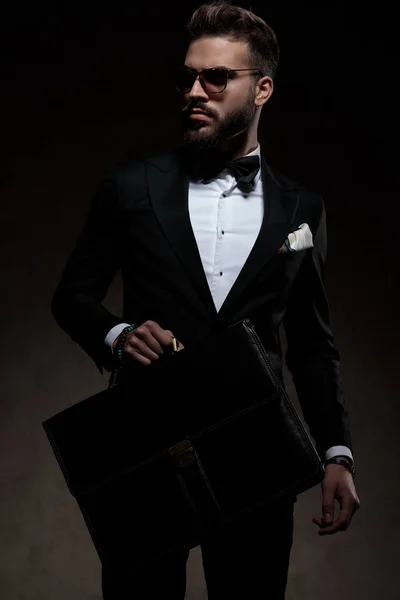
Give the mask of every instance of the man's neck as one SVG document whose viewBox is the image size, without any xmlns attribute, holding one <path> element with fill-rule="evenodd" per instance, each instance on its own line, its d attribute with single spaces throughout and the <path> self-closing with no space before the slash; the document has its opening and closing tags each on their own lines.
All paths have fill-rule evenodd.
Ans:
<svg viewBox="0 0 400 600">
<path fill-rule="evenodd" d="M 258 145 L 257 136 L 257 132 L 246 132 L 246 136 L 241 139 L 235 139 L 231 140 L 225 145 L 223 145 L 221 149 L 223 154 L 227 156 L 231 160 L 233 160 L 245 156 L 256 149 Z"/>
<path fill-rule="evenodd" d="M 258 145 L 258 142 L 256 142 L 256 144 L 252 147 L 247 150 L 242 156 L 245 156 L 253 152 L 257 149 Z"/>
</svg>

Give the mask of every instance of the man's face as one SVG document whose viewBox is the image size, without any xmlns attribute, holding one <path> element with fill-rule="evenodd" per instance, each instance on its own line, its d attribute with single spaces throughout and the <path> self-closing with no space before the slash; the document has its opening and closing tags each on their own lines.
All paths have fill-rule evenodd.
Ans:
<svg viewBox="0 0 400 600">
<path fill-rule="evenodd" d="M 254 95 L 255 82 L 254 73 L 250 71 L 232 73 L 233 79 L 229 78 L 226 89 L 220 93 L 210 93 L 204 89 L 199 79 L 196 79 L 190 92 L 184 94 L 184 111 L 182 112 L 184 129 L 184 141 L 187 145 L 203 149 L 220 147 L 222 143 L 226 142 L 247 129 L 255 114 Z M 252 69 L 248 55 L 248 48 L 246 42 L 232 41 L 222 37 L 204 37 L 192 42 L 187 51 L 185 61 L 185 67 L 199 71 L 208 68 L 223 67 L 233 69 Z"/>
</svg>

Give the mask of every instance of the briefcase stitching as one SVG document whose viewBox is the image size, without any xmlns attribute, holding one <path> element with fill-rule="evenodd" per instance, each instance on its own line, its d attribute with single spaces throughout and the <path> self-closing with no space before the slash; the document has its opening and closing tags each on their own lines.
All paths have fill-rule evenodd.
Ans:
<svg viewBox="0 0 400 600">
<path fill-rule="evenodd" d="M 316 451 L 313 443 L 306 429 L 286 392 L 284 387 L 277 377 L 269 358 L 259 337 L 252 323 L 249 321 L 243 324 L 248 330 L 253 338 L 260 352 L 263 357 L 268 368 L 268 372 L 276 387 L 282 395 L 286 405 L 295 421 L 298 426 L 299 433 L 300 433 L 313 455 L 317 464 L 316 472 L 322 468 L 322 463 Z"/>
</svg>

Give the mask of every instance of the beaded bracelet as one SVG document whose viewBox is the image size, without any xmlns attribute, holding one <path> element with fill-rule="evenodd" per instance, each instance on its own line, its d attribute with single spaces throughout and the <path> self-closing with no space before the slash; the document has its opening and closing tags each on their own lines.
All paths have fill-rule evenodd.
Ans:
<svg viewBox="0 0 400 600">
<path fill-rule="evenodd" d="M 121 369 L 122 364 L 123 350 L 126 338 L 128 333 L 133 330 L 136 326 L 132 324 L 132 325 L 126 327 L 122 330 L 117 339 L 117 344 L 115 349 L 115 353 L 117 360 L 119 364 L 117 367 L 112 370 L 109 380 L 109 388 L 117 384 L 117 377 Z"/>
<path fill-rule="evenodd" d="M 127 334 L 135 328 L 135 325 L 132 324 L 124 328 L 120 334 L 119 333 L 117 344 L 115 350 L 115 354 L 119 363 L 121 363 L 123 355 L 123 349 L 124 347 Z"/>
</svg>

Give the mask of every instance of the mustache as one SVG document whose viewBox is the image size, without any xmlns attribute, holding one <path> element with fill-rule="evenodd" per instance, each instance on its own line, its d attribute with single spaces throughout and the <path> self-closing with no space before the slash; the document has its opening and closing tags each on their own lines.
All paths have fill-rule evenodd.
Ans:
<svg viewBox="0 0 400 600">
<path fill-rule="evenodd" d="M 212 117 L 216 117 L 214 111 L 210 111 L 207 107 L 200 103 L 193 102 L 189 102 L 188 104 L 183 107 L 182 106 L 181 112 L 184 114 L 191 110 L 196 108 L 200 110 L 206 115 Z"/>
</svg>

